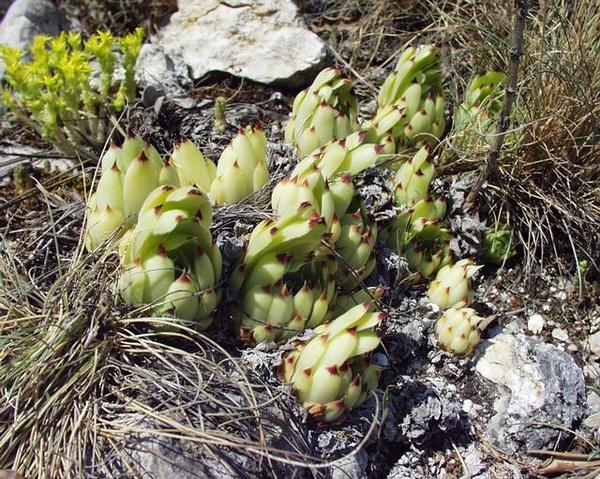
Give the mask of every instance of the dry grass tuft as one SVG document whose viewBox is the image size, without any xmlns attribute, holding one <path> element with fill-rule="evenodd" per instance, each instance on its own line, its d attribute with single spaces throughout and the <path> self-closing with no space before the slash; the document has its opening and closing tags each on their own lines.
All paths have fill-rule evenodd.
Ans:
<svg viewBox="0 0 600 479">
<path fill-rule="evenodd" d="M 0 292 L 0 340 L 3 352 L 0 365 L 0 393 L 3 399 L 0 408 L 0 422 L 3 426 L 0 436 L 0 466 L 17 470 L 27 477 L 83 477 L 86 449 L 94 444 L 93 424 L 96 411 L 95 397 L 105 378 L 103 371 L 114 344 L 111 335 L 106 329 L 112 300 L 111 285 L 115 268 L 114 261 L 95 261 L 93 257 L 82 257 L 72 262 L 72 266 L 62 272 L 49 288 L 39 286 L 42 280 L 30 276 L 20 266 L 21 261 L 8 245 L 0 262 L 0 276 L 3 286 Z"/>
<path fill-rule="evenodd" d="M 577 262 L 586 259 L 598 270 L 600 266 L 600 131 L 597 126 L 600 120 L 600 35 L 597 26 L 600 21 L 600 6 L 595 2 L 546 0 L 537 3 L 530 13 L 526 27 L 525 50 L 520 69 L 519 95 L 514 110 L 513 135 L 509 131 L 498 170 L 489 183 L 486 194 L 490 218 L 505 219 L 507 215 L 516 228 L 526 254 L 526 269 L 568 255 Z M 454 103 L 460 102 L 465 83 L 472 74 L 496 68 L 506 70 L 512 17 L 512 7 L 505 2 L 448 1 L 444 2 L 430 2 L 430 15 L 440 40 L 448 47 L 447 66 L 451 85 L 458 85 L 451 93 Z M 478 172 L 489 151 L 484 146 L 480 151 L 459 151 L 455 162 L 445 168 L 446 172 Z"/>
<path fill-rule="evenodd" d="M 82 203 L 77 203 L 66 211 L 56 195 L 37 195 L 37 203 L 22 206 L 34 214 L 21 217 L 14 212 L 0 239 L 0 469 L 12 469 L 28 477 L 149 477 L 147 467 L 160 462 L 164 471 L 178 477 L 287 477 L 304 471 L 307 477 L 322 477 L 342 460 L 326 461 L 316 456 L 315 435 L 309 433 L 303 413 L 288 389 L 265 379 L 226 347 L 172 319 L 147 319 L 143 308 L 134 311 L 119 304 L 115 289 L 119 259 L 107 249 L 89 256 L 82 251 L 80 238 L 64 236 L 75 220 L 75 231 L 80 231 Z M 25 241 L 12 241 L 14 231 L 32 228 L 35 247 Z M 240 213 L 252 218 L 263 213 L 250 205 Z M 232 215 L 223 214 L 220 220 L 227 223 Z M 228 328 L 224 320 L 217 327 Z"/>
</svg>

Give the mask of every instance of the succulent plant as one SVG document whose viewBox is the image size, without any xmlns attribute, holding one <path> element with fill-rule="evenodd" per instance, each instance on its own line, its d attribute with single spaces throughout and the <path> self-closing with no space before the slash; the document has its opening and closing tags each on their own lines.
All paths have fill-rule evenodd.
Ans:
<svg viewBox="0 0 600 479">
<path fill-rule="evenodd" d="M 93 250 L 121 227 L 125 229 L 133 224 L 142 204 L 148 195 L 158 186 L 169 182 L 168 166 L 164 164 L 158 152 L 150 145 L 138 137 L 127 137 L 121 148 L 112 143 L 101 160 L 101 175 L 97 185 L 95 193 L 91 195 L 88 204 L 90 211 L 87 222 L 85 239 L 87 250 Z"/>
<path fill-rule="evenodd" d="M 417 202 L 424 199 L 428 196 L 430 184 L 435 174 L 435 169 L 430 157 L 428 147 L 424 146 L 410 159 L 401 166 L 396 173 L 394 185 L 394 191 L 395 203 L 398 205 L 414 206 Z"/>
<path fill-rule="evenodd" d="M 454 115 L 451 141 L 453 147 L 462 150 L 479 150 L 485 146 L 490 145 L 495 134 L 502 103 L 502 88 L 506 80 L 506 74 L 502 72 L 491 71 L 481 75 L 477 75 L 472 78 L 465 92 L 465 98 L 463 103 L 457 106 Z"/>
<path fill-rule="evenodd" d="M 459 308 L 469 305 L 473 299 L 473 294 L 471 282 L 471 278 L 481 267 L 474 264 L 472 260 L 468 259 L 463 259 L 454 264 L 449 264 L 442 267 L 438 272 L 434 280 L 430 283 L 428 291 L 428 297 L 430 301 L 436 304 L 442 309 L 447 309 L 452 307 Z"/>
<path fill-rule="evenodd" d="M 506 80 L 506 73 L 497 71 L 490 71 L 480 75 L 475 75 L 470 81 L 465 93 L 465 101 L 462 105 L 471 108 L 480 108 L 485 106 L 487 110 L 492 112 L 497 113 L 501 110 L 502 103 L 501 98 L 501 90 Z"/>
<path fill-rule="evenodd" d="M 401 55 L 394 71 L 385 80 L 378 97 L 378 109 L 373 119 L 365 123 L 364 127 L 369 133 L 369 142 L 381 142 L 385 138 L 393 144 L 397 152 L 406 147 L 419 147 L 427 144 L 432 145 L 436 144 L 445 131 L 445 101 L 443 96 L 442 79 L 440 65 L 439 48 L 429 45 L 425 45 L 417 48 L 408 48 Z"/>
<path fill-rule="evenodd" d="M 316 164 L 312 163 L 311 168 L 284 179 L 277 184 L 272 193 L 271 204 L 276 217 L 283 218 L 296 212 L 301 205 L 308 203 L 325 221 L 331 234 L 331 239 L 334 243 L 339 236 L 340 228 L 339 213 L 335 209 L 335 203 L 333 194 L 329 187 L 329 183 L 323 176 Z M 347 181 L 352 185 L 352 181 L 350 177 Z"/>
<path fill-rule="evenodd" d="M 394 226 L 394 231 L 397 231 L 401 236 L 397 245 L 403 246 L 410 238 L 417 222 L 422 218 L 426 218 L 430 220 L 442 220 L 445 215 L 447 207 L 446 197 L 434 198 L 429 193 L 426 197 L 418 201 L 411 207 L 404 205 L 399 206 L 400 210 L 396 218 L 396 223 Z"/>
<path fill-rule="evenodd" d="M 352 292 L 347 294 L 338 294 L 334 311 L 334 316 L 340 316 L 356 306 L 366 302 L 376 301 L 380 299 L 385 291 L 385 287 L 379 286 L 377 287 L 359 288 Z"/>
<path fill-rule="evenodd" d="M 227 122 L 225 114 L 225 109 L 227 104 L 227 100 L 224 96 L 220 96 L 215 99 L 214 114 L 215 118 L 214 119 L 213 130 L 218 133 L 222 133 L 226 128 L 228 123 Z"/>
<path fill-rule="evenodd" d="M 0 47 L 0 55 L 5 67 L 5 79 L 9 86 L 2 92 L 2 102 L 16 116 L 69 155 L 79 154 L 94 157 L 104 144 L 109 131 L 109 116 L 123 109 L 127 101 L 133 101 L 135 97 L 134 67 L 141 47 L 144 33 L 141 28 L 121 38 L 114 37 L 108 32 L 99 32 L 84 41 L 78 32 L 64 32 L 53 38 L 42 35 L 35 36 L 28 52 L 5 46 Z M 119 57 L 124 71 L 124 78 L 120 81 L 114 71 Z M 98 72 L 99 80 L 94 82 L 94 71 Z"/>
<path fill-rule="evenodd" d="M 340 140 L 332 141 L 323 146 L 296 165 L 292 175 L 296 175 L 313 168 L 315 164 L 320 170 L 325 178 L 330 180 L 344 173 L 355 175 L 376 164 L 383 156 L 394 153 L 393 145 L 382 143 L 378 144 L 369 142 L 367 131 L 360 131 L 351 134 Z"/>
<path fill-rule="evenodd" d="M 331 68 L 325 68 L 315 79 L 309 88 L 299 93 L 294 100 L 291 118 L 285 129 L 285 140 L 294 145 L 299 155 L 305 156 L 332 140 L 344 138 L 358 129 L 357 115 L 358 107 L 358 102 L 352 91 L 352 83 L 350 79 L 343 77 L 339 70 Z"/>
<path fill-rule="evenodd" d="M 311 204 L 318 214 L 323 217 L 329 228 L 329 240 L 343 259 L 338 278 L 345 288 L 355 287 L 357 279 L 363 279 L 371 272 L 374 266 L 373 250 L 377 234 L 375 223 L 369 220 L 357 197 L 352 176 L 375 164 L 384 153 L 386 146 L 366 143 L 366 132 L 356 132 L 344 139 L 330 142 L 300 162 L 292 172 L 292 177 L 279 183 L 273 191 L 272 206 L 279 217 L 283 217 L 304 202 Z"/>
<path fill-rule="evenodd" d="M 385 141 L 394 145 L 395 151 L 400 151 L 405 148 L 420 147 L 424 145 L 435 145 L 443 135 L 446 127 L 445 116 L 445 100 L 441 94 L 434 97 L 430 96 L 424 99 L 418 98 L 409 98 L 386 105 L 377 110 L 375 117 L 365 124 L 365 129 L 368 133 L 368 140 L 372 142 L 380 142 Z"/>
<path fill-rule="evenodd" d="M 245 253 L 232 273 L 231 286 L 238 294 L 239 304 L 233 315 L 240 337 L 248 343 L 285 339 L 307 327 L 314 327 L 327 320 L 334 303 L 336 293 L 335 284 L 336 260 L 322 246 L 322 241 L 330 236 L 325 220 L 316 213 L 309 203 L 304 203 L 297 211 L 278 220 L 266 220 L 257 225 L 251 234 Z"/>
<path fill-rule="evenodd" d="M 354 212 L 345 214 L 341 219 L 341 229 L 339 237 L 335 243 L 335 250 L 343 258 L 337 276 L 340 285 L 348 291 L 358 285 L 359 281 L 366 278 L 373 271 L 376 261 L 374 248 L 377 237 L 377 228 L 375 222 L 369 221 L 363 209 L 359 205 Z"/>
<path fill-rule="evenodd" d="M 414 271 L 418 271 L 424 278 L 430 278 L 442 267 L 448 264 L 452 261 L 452 257 L 450 249 L 450 241 L 452 237 L 450 231 L 443 227 L 438 220 L 423 217 L 414 221 L 411 227 L 410 233 L 410 240 L 405 242 L 403 249 L 399 249 L 407 259 L 410 269 Z"/>
<path fill-rule="evenodd" d="M 452 307 L 446 310 L 438 320 L 435 325 L 435 335 L 441 347 L 445 350 L 454 354 L 461 355 L 465 355 L 470 354 L 481 338 L 478 329 L 478 324 L 484 319 L 477 315 L 477 312 L 473 309 L 465 307 L 457 308 Z"/>
<path fill-rule="evenodd" d="M 296 177 L 296 183 L 300 184 L 309 176 L 318 171 L 327 182 L 330 192 L 333 197 L 335 214 L 340 218 L 346 213 L 356 195 L 356 191 L 353 184 L 352 177 L 370 167 L 375 166 L 380 159 L 391 151 L 389 145 L 368 143 L 366 132 L 362 131 L 352 134 L 341 140 L 332 141 L 325 145 L 297 164 L 291 175 L 292 180 Z M 273 194 L 277 197 L 273 204 L 274 209 L 278 210 L 283 196 L 278 192 Z"/>
<path fill-rule="evenodd" d="M 176 188 L 170 184 L 156 188 L 146 199 L 140 210 L 137 224 L 131 232 L 122 238 L 120 248 L 123 269 L 119 282 L 119 288 L 124 301 L 131 305 L 150 304 L 154 315 L 170 316 L 193 322 L 200 329 L 208 328 L 212 320 L 212 314 L 219 301 L 219 294 L 214 288 L 221 274 L 221 256 L 218 248 L 214 245 L 210 232 L 212 210 L 207 195 L 194 187 Z"/>
<path fill-rule="evenodd" d="M 425 145 L 410 159 L 403 164 L 396 173 L 394 184 L 394 205 L 400 209 L 393 229 L 397 233 L 396 245 L 400 252 L 413 236 L 416 225 L 421 219 L 438 220 L 444 217 L 447 206 L 445 198 L 434 198 L 428 189 L 435 174 L 435 169 L 429 155 L 429 148 Z"/>
<path fill-rule="evenodd" d="M 213 203 L 218 205 L 231 204 L 239 202 L 258 190 L 267 183 L 269 176 L 266 160 L 266 149 L 267 143 L 265 135 L 260 127 L 247 126 L 236 135 L 220 156 L 216 171 L 216 177 L 212 183 L 210 190 L 210 197 Z"/>
<path fill-rule="evenodd" d="M 209 193 L 212 184 L 216 177 L 217 172 L 217 168 L 213 162 L 205 157 L 195 144 L 189 140 L 184 140 L 175 144 L 170 160 L 166 163 L 174 168 L 177 179 L 171 178 L 170 184 L 185 186 L 195 186 L 205 193 Z"/>
<path fill-rule="evenodd" d="M 409 92 L 418 90 L 420 96 L 425 96 L 442 92 L 442 80 L 440 52 L 438 47 L 431 45 L 423 45 L 416 47 L 409 47 L 402 52 L 394 70 L 385 80 L 378 94 L 378 107 L 396 102 L 401 99 Z"/>
<path fill-rule="evenodd" d="M 417 271 L 425 278 L 430 278 L 438 269 L 451 261 L 449 243 L 452 236 L 449 230 L 443 227 L 440 221 L 444 217 L 447 207 L 445 198 L 434 198 L 428 190 L 435 173 L 434 167 L 429 157 L 428 147 L 424 146 L 409 160 L 402 165 L 396 173 L 394 185 L 394 202 L 399 211 L 394 222 L 386 228 L 387 245 L 395 247 L 400 254 L 406 257 L 412 271 Z"/>
<path fill-rule="evenodd" d="M 515 255 L 516 251 L 517 240 L 511 227 L 505 223 L 497 222 L 492 227 L 487 228 L 483 235 L 484 257 L 485 261 L 496 265 L 500 265 Z"/>
<path fill-rule="evenodd" d="M 369 392 L 376 388 L 383 367 L 370 363 L 368 354 L 380 345 L 380 337 L 374 329 L 380 325 L 385 316 L 382 312 L 369 312 L 372 303 L 367 302 L 354 307 L 328 324 L 324 324 L 315 329 L 316 335 L 306 343 L 297 344 L 294 350 L 285 356 L 279 372 L 282 380 L 291 383 L 294 390 L 303 406 L 311 416 L 320 421 L 331 422 L 338 420 L 348 411 L 362 403 Z"/>
</svg>

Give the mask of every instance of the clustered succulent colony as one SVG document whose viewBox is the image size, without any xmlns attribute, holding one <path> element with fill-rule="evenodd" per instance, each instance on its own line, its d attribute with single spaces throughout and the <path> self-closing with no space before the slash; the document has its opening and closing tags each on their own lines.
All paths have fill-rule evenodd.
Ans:
<svg viewBox="0 0 600 479">
<path fill-rule="evenodd" d="M 119 285 L 123 299 L 130 304 L 151 304 L 154 315 L 171 315 L 189 321 L 194 321 L 198 328 L 206 329 L 212 321 L 212 314 L 218 303 L 219 294 L 214 287 L 221 274 L 221 253 L 213 242 L 210 230 L 212 218 L 212 209 L 207 195 L 193 186 L 177 187 L 170 185 L 164 185 L 153 190 L 145 200 L 139 212 L 137 225 L 121 239 L 120 249 L 123 271 Z"/>
<path fill-rule="evenodd" d="M 375 330 L 381 323 L 384 317 L 383 313 L 370 311 L 372 303 L 366 302 L 355 306 L 334 320 L 315 329 L 315 335 L 309 342 L 297 344 L 294 350 L 284 357 L 280 370 L 280 375 L 286 382 L 290 382 L 297 392 L 299 400 L 312 416 L 326 422 L 336 421 L 347 411 L 361 404 L 365 399 L 368 393 L 376 388 L 383 367 L 369 362 L 368 353 L 377 348 L 380 343 L 380 337 Z"/>
<path fill-rule="evenodd" d="M 430 189 L 435 175 L 435 149 L 446 128 L 439 50 L 432 45 L 404 50 L 393 73 L 385 80 L 378 98 L 378 108 L 373 118 L 360 124 L 351 82 L 337 70 L 325 69 L 311 86 L 297 96 L 285 136 L 301 157 L 288 178 L 281 180 L 271 192 L 272 218 L 260 222 L 250 234 L 242 256 L 234 266 L 228 285 L 237 300 L 229 309 L 239 338 L 247 344 L 290 339 L 308 327 L 315 333 L 307 342 L 295 341 L 283 360 L 279 376 L 291 386 L 310 415 L 325 422 L 338 421 L 347 411 L 360 404 L 376 386 L 382 368 L 371 363 L 370 353 L 379 345 L 383 312 L 372 310 L 383 290 L 363 288 L 376 263 L 374 248 L 378 237 L 406 257 L 415 277 L 430 281 L 428 297 L 444 311 L 434 330 L 441 347 L 456 354 L 468 354 L 480 339 L 477 327 L 481 320 L 469 306 L 473 298 L 471 278 L 479 268 L 469 258 L 454 262 L 449 246 L 452 233 L 445 222 L 446 200 Z M 188 140 L 176 145 L 170 159 L 162 160 L 154 148 L 135 136 L 127 138 L 121 147 L 112 145 L 102 158 L 100 180 L 90 200 L 85 244 L 91 250 L 111 239 L 118 239 L 122 270 L 119 286 L 122 298 L 129 304 L 148 305 L 153 315 L 183 319 L 204 330 L 209 325 L 220 298 L 221 256 L 211 237 L 212 206 L 229 205 L 243 200 L 267 184 L 266 137 L 260 128 L 246 127 L 229 143 L 216 165 Z M 386 164 L 396 168 L 393 184 L 396 218 L 379 229 L 357 192 L 353 178 L 366 169 Z M 468 114 L 472 117 L 501 80 L 497 73 L 474 78 L 468 93 Z"/>
<path fill-rule="evenodd" d="M 121 111 L 127 103 L 134 100 L 136 95 L 136 85 L 134 79 L 134 68 L 142 43 L 144 31 L 139 27 L 132 33 L 120 38 L 115 37 L 109 32 L 98 32 L 85 41 L 78 32 L 62 33 L 54 38 L 42 35 L 34 37 L 28 52 L 6 46 L 0 46 L 0 57 L 5 67 L 5 79 L 9 87 L 2 90 L 2 104 L 20 119 L 57 146 L 60 150 L 72 156 L 77 153 L 94 157 L 102 147 L 110 131 L 109 117 Z"/>
</svg>

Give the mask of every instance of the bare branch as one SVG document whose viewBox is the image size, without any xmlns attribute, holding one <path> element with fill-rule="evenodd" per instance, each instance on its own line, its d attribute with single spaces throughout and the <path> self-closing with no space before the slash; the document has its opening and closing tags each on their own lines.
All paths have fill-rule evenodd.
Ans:
<svg viewBox="0 0 600 479">
<path fill-rule="evenodd" d="M 474 210 L 480 191 L 483 185 L 496 171 L 505 134 L 510 124 L 510 112 L 517 93 L 518 72 L 520 61 L 523 51 L 525 22 L 528 10 L 528 0 L 515 0 L 516 9 L 514 26 L 511 37 L 511 45 L 509 66 L 508 79 L 499 121 L 488 158 L 468 196 L 465 203 L 465 210 L 471 212 Z"/>
</svg>

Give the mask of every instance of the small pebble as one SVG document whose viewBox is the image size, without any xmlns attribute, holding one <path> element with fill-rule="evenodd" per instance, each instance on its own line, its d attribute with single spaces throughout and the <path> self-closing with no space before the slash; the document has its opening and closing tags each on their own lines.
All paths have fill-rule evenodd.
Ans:
<svg viewBox="0 0 600 479">
<path fill-rule="evenodd" d="M 536 313 L 531 315 L 528 320 L 527 325 L 528 330 L 535 334 L 540 334 L 544 327 L 545 321 L 542 315 Z"/>
<path fill-rule="evenodd" d="M 564 342 L 568 341 L 569 339 L 568 333 L 564 329 L 560 328 L 554 328 L 552 332 L 552 336 L 553 338 L 558 340 Z"/>
<path fill-rule="evenodd" d="M 600 331 L 589 336 L 589 348 L 591 353 L 596 356 L 600 356 Z"/>
</svg>

